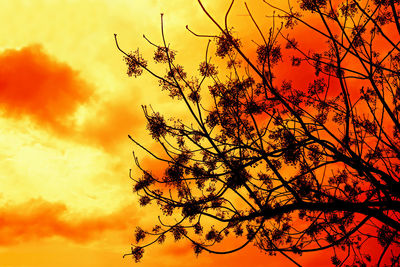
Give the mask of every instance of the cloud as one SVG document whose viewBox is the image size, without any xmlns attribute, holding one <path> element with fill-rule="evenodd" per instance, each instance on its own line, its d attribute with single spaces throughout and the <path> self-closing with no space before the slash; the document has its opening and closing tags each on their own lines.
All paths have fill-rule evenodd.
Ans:
<svg viewBox="0 0 400 267">
<path fill-rule="evenodd" d="M 145 120 L 143 114 L 139 112 L 137 107 L 140 104 L 135 105 L 135 100 L 128 96 L 123 99 L 119 98 L 108 101 L 102 104 L 97 111 L 90 115 L 85 121 L 80 130 L 81 137 L 91 144 L 98 145 L 105 149 L 107 151 L 112 152 L 120 146 L 125 147 L 131 143 L 128 138 L 128 134 L 132 134 L 138 127 L 142 126 Z"/>
<path fill-rule="evenodd" d="M 0 107 L 4 112 L 6 116 L 17 118 L 28 116 L 35 121 L 43 125 L 51 126 L 57 130 L 64 130 L 69 116 L 73 114 L 78 106 L 88 100 L 92 93 L 90 86 L 80 78 L 79 73 L 66 64 L 59 62 L 44 52 L 40 45 L 30 45 L 19 50 L 13 49 L 6 50 L 0 54 Z"/>
<path fill-rule="evenodd" d="M 174 258 L 178 257 L 182 257 L 194 252 L 193 247 L 190 242 L 181 242 L 179 243 L 173 243 L 166 247 L 165 246 L 164 253 L 166 254 L 174 257 Z"/>
<path fill-rule="evenodd" d="M 7 205 L 0 208 L 0 245 L 5 246 L 18 243 L 56 236 L 65 238 L 80 243 L 98 240 L 100 235 L 106 231 L 121 231 L 129 229 L 136 220 L 134 215 L 130 217 L 126 214 L 134 214 L 133 207 L 126 207 L 110 214 L 93 216 L 82 218 L 75 216 L 71 216 L 66 206 L 61 203 L 54 203 L 41 199 L 32 199 L 29 201 L 16 205 Z"/>
<path fill-rule="evenodd" d="M 125 139 L 124 146 L 128 141 L 127 135 L 144 122 L 143 114 L 136 109 L 132 108 L 132 104 L 139 99 L 137 93 L 125 94 L 121 96 L 100 95 L 96 94 L 95 88 L 83 79 L 76 70 L 45 53 L 40 45 L 33 45 L 18 49 L 9 49 L 0 53 L 0 110 L 7 118 L 19 119 L 28 117 L 38 126 L 51 129 L 55 133 L 72 138 L 79 142 L 84 142 L 93 145 L 98 145 L 109 151 L 119 146 L 121 141 Z M 83 123 L 78 124 L 75 118 L 83 104 L 89 115 L 84 116 Z"/>
</svg>

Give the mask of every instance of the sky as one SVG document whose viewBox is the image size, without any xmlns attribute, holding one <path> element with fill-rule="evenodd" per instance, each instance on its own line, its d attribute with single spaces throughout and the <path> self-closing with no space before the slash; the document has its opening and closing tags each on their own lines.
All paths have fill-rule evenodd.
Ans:
<svg viewBox="0 0 400 267">
<path fill-rule="evenodd" d="M 157 212 L 138 207 L 136 196 L 132 192 L 132 182 L 129 178 L 129 169 L 134 166 L 132 151 L 136 151 L 139 158 L 157 168 L 157 164 L 131 143 L 127 136 L 131 135 L 150 148 L 155 144 L 147 134 L 141 104 L 149 104 L 171 114 L 181 114 L 183 110 L 170 101 L 169 97 L 161 92 L 155 80 L 147 76 L 136 79 L 127 76 L 121 53 L 116 48 L 113 34 L 117 32 L 121 48 L 131 51 L 139 47 L 145 55 L 153 50 L 142 37 L 143 33 L 154 42 L 160 42 L 160 13 L 165 13 L 165 28 L 167 39 L 178 52 L 178 60 L 194 70 L 203 58 L 207 41 L 200 41 L 184 29 L 187 24 L 200 33 L 217 33 L 207 20 L 196 1 L 178 0 L 163 1 L 159 0 L 1 0 L 0 19 L 3 25 L 0 29 L 0 257 L 0 267 L 95 266 L 135 266 L 134 259 L 121 257 L 129 251 L 136 225 L 150 225 Z M 135 265 L 148 267 L 187 266 L 283 266 L 290 262 L 282 257 L 269 257 L 251 246 L 235 254 L 220 256 L 205 253 L 196 258 L 187 243 L 172 243 L 162 246 L 156 246 L 146 251 L 142 262 Z M 237 30 L 246 29 L 249 18 L 244 16 L 244 6 L 240 0 L 232 13 L 232 20 L 238 23 Z M 207 8 L 221 20 L 227 1 L 208 1 Z M 322 257 L 307 256 L 300 259 L 303 264 L 312 263 L 322 267 L 327 261 Z M 262 14 L 254 0 L 248 2 L 255 10 L 256 16 Z M 251 31 L 242 31 L 245 38 L 251 36 Z"/>
</svg>

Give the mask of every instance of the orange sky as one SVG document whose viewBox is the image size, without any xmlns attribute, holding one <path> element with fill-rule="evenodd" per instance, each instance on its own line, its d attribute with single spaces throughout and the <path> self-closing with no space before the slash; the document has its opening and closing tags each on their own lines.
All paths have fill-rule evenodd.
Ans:
<svg viewBox="0 0 400 267">
<path fill-rule="evenodd" d="M 122 47 L 128 50 L 140 47 L 144 53 L 152 50 L 142 38 L 142 33 L 156 41 L 160 41 L 160 13 L 164 11 L 167 37 L 178 52 L 178 61 L 196 71 L 197 65 L 204 57 L 205 40 L 201 42 L 185 30 L 186 23 L 200 33 L 216 33 L 195 1 L 181 0 L 31 0 L 1 0 L 0 17 L 3 25 L 0 29 L 0 156 L 0 267 L 95 266 L 132 266 L 135 262 L 129 258 L 122 259 L 122 255 L 129 251 L 136 224 L 149 224 L 155 218 L 150 210 L 138 208 L 127 171 L 133 166 L 132 153 L 133 146 L 127 137 L 129 133 L 150 147 L 153 141 L 146 135 L 140 104 L 150 104 L 158 109 L 178 114 L 183 111 L 161 93 L 156 81 L 148 77 L 134 79 L 127 77 L 121 54 L 116 50 L 112 34 L 117 33 Z M 147 249 L 140 266 L 283 266 L 291 263 L 281 257 L 268 257 L 251 247 L 232 255 L 219 256 L 203 254 L 196 258 L 184 243 Z M 329 258 L 312 256 L 301 257 L 300 262 L 305 265 L 324 266 Z M 245 15 L 242 0 L 232 12 L 232 21 L 250 21 Z M 227 2 L 222 0 L 207 6 L 221 18 Z M 259 13 L 259 18 L 263 13 L 258 9 L 259 1 L 248 1 Z M 246 29 L 246 23 L 238 23 L 237 30 Z M 245 38 L 250 35 L 250 31 L 243 31 Z M 139 158 L 146 155 L 138 151 Z"/>
</svg>

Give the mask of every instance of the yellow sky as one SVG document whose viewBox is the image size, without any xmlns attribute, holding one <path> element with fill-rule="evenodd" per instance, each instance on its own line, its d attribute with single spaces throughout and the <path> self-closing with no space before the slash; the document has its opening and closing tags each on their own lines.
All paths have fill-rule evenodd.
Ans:
<svg viewBox="0 0 400 267">
<path fill-rule="evenodd" d="M 153 51 L 141 37 L 143 33 L 156 42 L 160 41 L 160 12 L 165 13 L 166 35 L 178 53 L 178 60 L 195 70 L 204 56 L 206 40 L 200 42 L 185 30 L 186 23 L 201 33 L 216 32 L 206 20 L 196 1 L 178 0 L 30 0 L 1 0 L 0 16 L 2 24 L 0 30 L 0 156 L 0 267 L 89 266 L 126 266 L 135 264 L 131 258 L 122 259 L 122 255 L 129 250 L 135 225 L 140 222 L 146 224 L 153 219 L 151 211 L 138 208 L 127 172 L 133 166 L 132 153 L 133 146 L 126 135 L 131 134 L 150 147 L 153 141 L 146 135 L 140 104 L 151 104 L 158 109 L 177 114 L 183 111 L 161 93 L 154 78 L 144 77 L 137 80 L 127 77 L 121 55 L 114 45 L 113 34 L 117 32 L 121 46 L 127 50 L 134 50 L 139 46 L 144 53 Z M 252 248 L 231 256 L 200 256 L 197 260 L 183 243 L 167 247 L 155 247 L 147 252 L 140 266 L 242 266 L 243 262 L 257 266 L 265 266 L 266 261 L 277 267 L 282 258 L 268 258 Z M 209 5 L 211 11 L 221 15 L 227 2 L 221 0 Z M 232 15 L 240 19 L 243 12 L 235 11 Z M 144 153 L 138 151 L 138 156 L 145 157 Z"/>
</svg>

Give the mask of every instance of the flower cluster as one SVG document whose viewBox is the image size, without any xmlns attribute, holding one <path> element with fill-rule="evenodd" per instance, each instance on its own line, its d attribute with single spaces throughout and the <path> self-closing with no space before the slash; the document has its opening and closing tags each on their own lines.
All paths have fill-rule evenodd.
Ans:
<svg viewBox="0 0 400 267">
<path fill-rule="evenodd" d="M 126 57 L 125 55 L 124 60 L 128 67 L 127 74 L 129 77 L 134 76 L 132 77 L 137 77 L 141 75 L 143 72 L 143 68 L 147 68 L 147 61 L 143 58 L 139 52 L 139 50 L 135 50 L 137 51 L 131 52 Z"/>
<path fill-rule="evenodd" d="M 230 31 L 226 32 L 221 33 L 221 35 L 216 38 L 216 42 L 217 46 L 216 55 L 222 58 L 223 58 L 234 51 L 234 47 L 235 48 L 240 46 L 240 40 L 233 37 L 231 32 Z"/>
</svg>

